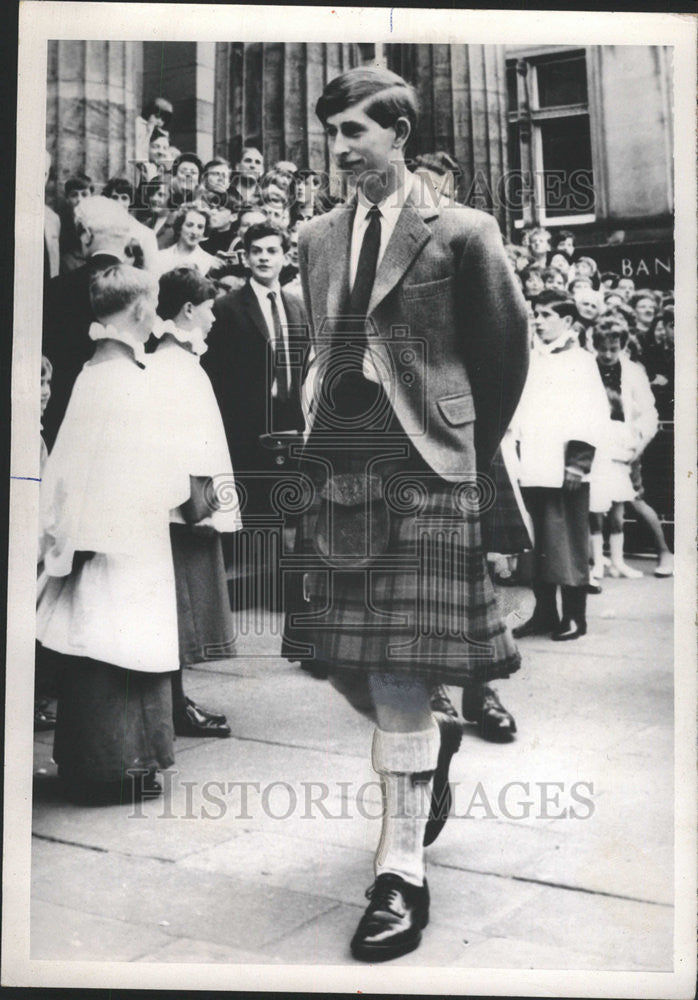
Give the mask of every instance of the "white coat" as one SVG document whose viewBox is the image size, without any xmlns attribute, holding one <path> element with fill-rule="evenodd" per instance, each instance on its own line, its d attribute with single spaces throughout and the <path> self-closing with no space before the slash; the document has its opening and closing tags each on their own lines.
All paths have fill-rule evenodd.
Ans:
<svg viewBox="0 0 698 1000">
<path fill-rule="evenodd" d="M 545 344 L 537 338 L 522 396 L 510 427 L 520 452 L 519 479 L 521 487 L 561 488 L 564 481 L 566 448 L 569 441 L 585 442 L 597 449 L 602 442 L 608 411 L 608 402 L 594 357 L 579 346 L 573 332 L 569 331 L 552 343 Z"/>
</svg>

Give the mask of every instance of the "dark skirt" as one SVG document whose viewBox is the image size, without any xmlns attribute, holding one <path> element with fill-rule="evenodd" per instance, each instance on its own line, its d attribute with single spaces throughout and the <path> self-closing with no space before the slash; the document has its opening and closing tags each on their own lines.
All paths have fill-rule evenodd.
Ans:
<svg viewBox="0 0 698 1000">
<path fill-rule="evenodd" d="M 217 533 L 211 536 L 196 534 L 187 525 L 171 524 L 170 529 L 176 588 L 180 665 L 186 665 L 235 656 L 234 625 L 230 606 L 220 537 Z"/>
<path fill-rule="evenodd" d="M 54 747 L 54 757 L 60 776 L 67 781 L 111 784 L 129 780 L 129 772 L 136 774 L 169 767 L 174 763 L 170 673 L 149 673 L 132 671 L 84 657 L 62 657 Z"/>
<path fill-rule="evenodd" d="M 577 491 L 567 491 L 560 488 L 524 487 L 522 493 L 525 504 L 533 523 L 535 536 L 533 577 L 535 582 L 581 587 L 589 583 L 589 483 L 583 483 Z"/>
<path fill-rule="evenodd" d="M 487 573 L 476 500 L 468 500 L 467 486 L 447 483 L 432 473 L 427 497 L 416 491 L 412 505 L 408 490 L 391 506 L 386 549 L 366 568 L 328 566 L 317 554 L 314 542 L 322 503 L 317 500 L 301 520 L 296 551 L 305 561 L 304 589 L 305 601 L 287 611 L 283 652 L 290 659 L 326 663 L 332 671 L 376 671 L 418 677 L 430 683 L 459 685 L 509 676 L 520 667 L 520 656 L 499 611 L 493 587 Z"/>
</svg>

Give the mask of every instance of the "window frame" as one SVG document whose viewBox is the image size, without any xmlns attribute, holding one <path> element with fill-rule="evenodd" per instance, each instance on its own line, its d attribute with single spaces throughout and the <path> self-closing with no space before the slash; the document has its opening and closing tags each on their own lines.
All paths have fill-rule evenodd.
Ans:
<svg viewBox="0 0 698 1000">
<path fill-rule="evenodd" d="M 600 176 L 595 148 L 595 137 L 592 94 L 593 87 L 590 81 L 592 62 L 588 48 L 576 46 L 529 49 L 512 49 L 507 56 L 507 66 L 515 65 L 517 106 L 508 110 L 507 118 L 508 124 L 517 126 L 519 130 L 518 140 L 522 170 L 527 169 L 530 162 L 533 175 L 533 199 L 522 207 L 522 218 L 512 220 L 515 229 L 522 229 L 533 224 L 544 226 L 579 226 L 599 221 L 599 184 Z M 557 119 L 585 116 L 589 122 L 590 157 L 592 166 L 595 212 L 570 215 L 547 215 L 545 200 L 545 174 L 541 123 Z M 540 108 L 537 67 L 566 55 L 583 57 L 585 61 L 587 92 L 586 102 Z M 526 144 L 521 138 L 521 123 L 530 124 L 530 154 L 526 150 Z M 526 82 L 517 69 L 519 62 L 527 63 L 528 94 Z"/>
</svg>

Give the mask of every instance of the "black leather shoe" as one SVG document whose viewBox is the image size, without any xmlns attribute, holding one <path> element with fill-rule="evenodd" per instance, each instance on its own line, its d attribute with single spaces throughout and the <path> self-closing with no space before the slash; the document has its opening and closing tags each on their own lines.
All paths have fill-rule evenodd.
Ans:
<svg viewBox="0 0 698 1000">
<path fill-rule="evenodd" d="M 174 732 L 178 736 L 198 736 L 227 737 L 231 735 L 230 727 L 224 723 L 217 722 L 212 718 L 207 716 L 190 700 L 183 707 L 176 709 L 173 713 Z"/>
<path fill-rule="evenodd" d="M 431 710 L 440 728 L 440 745 L 436 768 L 433 775 L 432 793 L 429 817 L 427 821 L 423 842 L 424 846 L 428 846 L 436 840 L 445 825 L 451 810 L 452 802 L 452 793 L 448 778 L 451 759 L 459 748 L 462 736 L 462 726 L 455 710 L 446 695 L 454 714 Z"/>
<path fill-rule="evenodd" d="M 586 621 L 577 622 L 573 620 L 571 621 L 563 621 L 559 630 L 552 635 L 552 640 L 558 642 L 575 640 L 587 634 L 587 626 Z"/>
<path fill-rule="evenodd" d="M 509 742 L 513 739 L 517 729 L 516 723 L 511 713 L 507 711 L 501 703 L 496 692 L 485 683 L 463 688 L 462 707 L 463 718 L 477 725 L 479 733 L 485 740 L 492 742 Z"/>
<path fill-rule="evenodd" d="M 547 619 L 539 617 L 534 614 L 532 617 L 521 625 L 512 629 L 512 635 L 517 639 L 535 635 L 549 635 L 560 627 L 560 620 Z"/>
<path fill-rule="evenodd" d="M 421 931 L 429 922 L 429 893 L 426 878 L 422 887 L 410 884 L 396 874 L 386 873 L 379 876 L 366 894 L 370 901 L 351 942 L 351 954 L 357 959 L 369 962 L 378 962 L 396 958 L 417 948 L 421 940 Z"/>
<path fill-rule="evenodd" d="M 215 713 L 197 704 L 192 699 L 186 698 L 187 705 L 188 705 L 193 707 L 204 717 L 216 723 L 223 725 L 227 724 L 227 717 L 221 713 Z"/>
</svg>

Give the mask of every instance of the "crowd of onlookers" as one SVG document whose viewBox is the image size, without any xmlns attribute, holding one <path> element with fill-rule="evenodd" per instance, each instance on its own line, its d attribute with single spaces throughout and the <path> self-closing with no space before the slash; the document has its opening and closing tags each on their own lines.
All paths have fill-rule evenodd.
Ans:
<svg viewBox="0 0 698 1000">
<path fill-rule="evenodd" d="M 237 531 L 243 522 L 221 527 L 201 485 L 222 471 L 249 476 L 245 489 L 261 511 L 269 487 L 256 497 L 252 474 L 274 462 L 261 445 L 268 406 L 282 430 L 303 432 L 300 379 L 291 362 L 294 331 L 305 330 L 298 260 L 298 229 L 342 200 L 323 176 L 285 160 L 267 165 L 261 141 L 248 138 L 235 165 L 219 155 L 203 163 L 196 153 L 174 149 L 168 135 L 173 106 L 160 97 L 135 122 L 136 157 L 130 177 L 112 177 L 99 184 L 83 174 L 66 178 L 55 211 L 46 205 L 42 383 L 44 506 L 53 481 L 55 506 L 44 512 L 43 560 L 54 565 L 40 601 L 40 638 L 46 649 L 73 656 L 76 621 L 71 588 L 87 587 L 104 621 L 112 614 L 116 584 L 136 622 L 141 611 L 129 605 L 132 567 L 93 559 L 100 536 L 109 553 L 114 525 L 105 527 L 105 509 L 123 529 L 122 547 L 138 561 L 141 545 L 113 497 L 123 495 L 125 509 L 143 489 L 143 510 L 154 501 L 148 491 L 158 488 L 148 464 L 170 454 L 172 493 L 156 498 L 171 535 L 177 587 L 177 613 L 164 596 L 162 618 L 172 624 L 168 664 L 177 662 L 175 621 L 186 619 L 195 633 L 204 620 L 223 656 L 231 647 L 231 628 L 220 542 L 204 542 L 212 533 Z M 507 435 L 516 442 L 515 472 L 541 544 L 548 522 L 559 525 L 549 542 L 556 566 L 537 584 L 535 617 L 519 633 L 555 629 L 555 574 L 563 581 L 563 617 L 577 624 L 557 637 L 575 638 L 585 632 L 585 593 L 599 591 L 602 576 L 641 576 L 623 558 L 623 512 L 628 503 L 653 535 L 659 577 L 673 574 L 672 559 L 657 513 L 643 499 L 641 456 L 661 420 L 673 420 L 674 368 L 674 294 L 636 287 L 631 277 L 599 270 L 591 251 L 578 253 L 572 231 L 522 230 L 520 244 L 505 243 L 507 260 L 529 306 L 533 361 L 523 401 Z M 169 704 L 156 674 L 168 670 L 159 638 L 143 663 L 143 650 L 105 649 L 101 625 L 92 637 L 102 669 L 79 679 L 64 701 L 92 719 L 93 698 L 119 700 L 122 678 L 108 665 L 138 662 L 144 703 L 151 699 L 161 717 Z M 182 690 L 181 672 L 169 666 L 174 732 L 192 735 L 230 735 L 225 717 L 195 704 Z M 446 153 L 419 155 L 410 165 L 432 197 L 454 196 L 458 164 Z M 59 745 L 65 773 L 81 774 L 73 731 L 78 723 L 67 721 Z M 558 485 L 564 476 L 558 511 L 540 507 L 537 490 Z M 55 724 L 38 683 L 36 724 Z M 84 485 L 103 487 L 105 505 L 83 503 Z M 65 562 L 64 529 L 77 535 L 73 563 Z M 590 482 L 591 504 L 576 500 L 580 481 Z M 90 408 L 110 414 L 101 427 L 90 426 Z M 208 581 L 198 604 L 191 605 L 196 581 Z M 274 378 L 270 381 L 266 346 L 273 346 Z M 64 492 L 77 475 L 70 510 Z M 604 528 L 608 534 L 610 565 L 604 565 Z M 179 631 L 180 667 L 189 660 Z M 213 592 L 220 596 L 217 618 L 210 610 Z M 102 729 L 85 724 L 100 746 Z M 154 439 L 148 426 L 173 432 Z M 133 480 L 133 496 L 126 497 L 124 482 Z M 147 394 L 139 369 L 149 370 Z M 112 633 L 121 643 L 123 627 Z"/>
<path fill-rule="evenodd" d="M 593 256 L 593 249 L 580 253 L 576 250 L 574 233 L 563 228 L 554 234 L 543 227 L 522 230 L 520 245 L 506 244 L 507 255 L 531 310 L 543 289 L 553 289 L 566 293 L 575 308 L 574 328 L 581 346 L 593 351 L 593 331 L 600 318 L 612 316 L 627 335 L 627 343 L 624 349 L 632 360 L 641 364 L 647 371 L 661 421 L 673 421 L 674 384 L 674 291 L 637 287 L 633 278 L 610 271 L 601 272 Z"/>
</svg>

